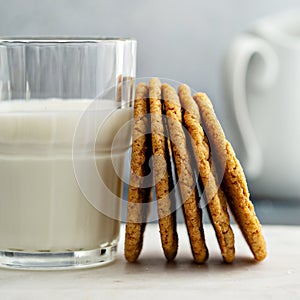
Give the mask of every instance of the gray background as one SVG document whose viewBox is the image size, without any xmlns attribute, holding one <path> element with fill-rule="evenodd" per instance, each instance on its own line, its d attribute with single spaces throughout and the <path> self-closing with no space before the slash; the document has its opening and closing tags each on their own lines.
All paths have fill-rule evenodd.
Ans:
<svg viewBox="0 0 300 300">
<path fill-rule="evenodd" d="M 0 0 L 0 36 L 61 35 L 126 36 L 135 37 L 138 41 L 138 58 L 137 77 L 155 76 L 164 77 L 187 83 L 194 89 L 207 92 L 215 103 L 217 112 L 223 121 L 226 117 L 226 108 L 223 101 L 223 96 L 221 74 L 222 63 L 226 50 L 235 36 L 247 28 L 256 20 L 264 16 L 290 9 L 300 8 L 300 2 L 296 0 L 254 0 L 250 1 L 240 0 L 191 0 L 187 1 L 171 0 L 132 1 L 110 0 Z M 264 223 L 299 224 L 299 205 L 282 201 L 276 202 L 266 199 L 256 203 L 258 215 Z"/>
<path fill-rule="evenodd" d="M 110 36 L 126 36 L 135 37 L 138 41 L 138 61 L 137 76 L 141 77 L 154 75 L 168 78 L 187 83 L 195 89 L 205 91 L 214 99 L 218 113 L 224 118 L 222 99 L 221 66 L 225 51 L 234 37 L 257 19 L 267 15 L 289 9 L 300 8 L 300 2 L 296 0 L 254 0 L 250 1 L 240 0 L 189 0 L 185 1 L 173 0 L 129 1 L 113 0 L 0 0 L 0 36 L 19 35 L 87 35 Z"/>
</svg>

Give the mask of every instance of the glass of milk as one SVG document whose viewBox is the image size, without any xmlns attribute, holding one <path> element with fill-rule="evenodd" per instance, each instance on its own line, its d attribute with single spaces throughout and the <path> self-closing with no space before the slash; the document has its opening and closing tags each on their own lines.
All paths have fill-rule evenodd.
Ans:
<svg viewBox="0 0 300 300">
<path fill-rule="evenodd" d="M 120 205 L 122 197 L 122 176 L 124 161 L 130 142 L 130 130 L 124 129 L 124 125 L 131 117 L 131 109 L 136 61 L 136 41 L 132 39 L 106 38 L 52 38 L 0 39 L 0 266 L 27 269 L 58 269 L 87 267 L 101 265 L 111 261 L 115 258 L 120 226 Z"/>
</svg>

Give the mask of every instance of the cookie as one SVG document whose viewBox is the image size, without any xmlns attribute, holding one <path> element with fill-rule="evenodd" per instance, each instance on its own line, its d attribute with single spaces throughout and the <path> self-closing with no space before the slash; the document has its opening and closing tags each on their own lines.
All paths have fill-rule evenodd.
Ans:
<svg viewBox="0 0 300 300">
<path fill-rule="evenodd" d="M 123 75 L 121 74 L 120 73 L 117 77 L 117 91 L 116 95 L 117 93 L 116 98 L 117 102 L 121 102 L 122 100 L 122 89 Z"/>
<path fill-rule="evenodd" d="M 150 104 L 151 122 L 152 142 L 153 164 L 154 178 L 156 194 L 159 223 L 161 242 L 166 259 L 170 261 L 174 259 L 177 253 L 178 245 L 178 237 L 176 229 L 176 212 L 173 206 L 175 199 L 173 198 L 171 193 L 173 188 L 171 173 L 170 158 L 168 154 L 168 148 L 163 121 L 161 97 L 161 84 L 158 78 L 152 78 L 149 82 L 149 92 Z"/>
<path fill-rule="evenodd" d="M 190 162 L 190 159 L 186 144 L 185 134 L 182 127 L 182 119 L 180 102 L 175 90 L 170 86 L 166 84 L 162 84 L 162 90 L 168 125 L 168 129 L 171 141 L 172 149 L 180 191 L 181 197 L 183 204 L 183 210 L 190 241 L 192 251 L 195 262 L 202 263 L 206 261 L 208 257 L 208 251 L 205 242 L 202 220 L 202 212 L 198 205 L 193 172 Z"/>
<path fill-rule="evenodd" d="M 132 103 L 134 88 L 134 78 L 129 76 L 124 76 L 121 74 L 120 73 L 117 77 L 116 90 L 116 99 L 119 103 L 128 105 L 128 103 L 131 107 Z"/>
<path fill-rule="evenodd" d="M 199 107 L 201 118 L 205 127 L 205 130 L 212 144 L 215 153 L 218 158 L 217 164 L 222 165 L 224 162 L 224 176 L 222 182 L 222 187 L 227 197 L 228 203 L 233 214 L 256 260 L 261 261 L 267 256 L 266 245 L 262 232 L 260 223 L 255 213 L 254 207 L 251 201 L 244 173 L 231 145 L 227 140 L 220 124 L 217 119 L 211 102 L 205 93 L 198 93 L 194 95 L 194 99 Z"/>
<path fill-rule="evenodd" d="M 136 94 L 134 104 L 134 118 L 132 151 L 130 177 L 130 180 L 128 192 L 128 203 L 126 224 L 125 247 L 125 258 L 130 262 L 136 261 L 141 251 L 143 243 L 143 235 L 147 219 L 148 207 L 147 203 L 151 201 L 151 178 L 147 177 L 150 155 L 151 157 L 151 138 L 145 134 L 149 132 L 148 99 L 148 86 L 144 83 L 139 83 L 136 89 Z"/>
<path fill-rule="evenodd" d="M 204 189 L 204 193 L 207 204 L 208 212 L 215 231 L 220 248 L 222 256 L 225 262 L 230 263 L 234 260 L 235 255 L 234 240 L 234 235 L 230 223 L 230 218 L 227 209 L 227 203 L 226 198 L 221 188 L 218 188 L 215 177 L 213 173 L 213 165 L 209 144 L 202 127 L 200 123 L 200 115 L 198 107 L 191 95 L 189 87 L 183 84 L 178 89 L 179 98 L 184 109 L 184 123 L 189 133 L 192 147 L 200 176 Z"/>
</svg>

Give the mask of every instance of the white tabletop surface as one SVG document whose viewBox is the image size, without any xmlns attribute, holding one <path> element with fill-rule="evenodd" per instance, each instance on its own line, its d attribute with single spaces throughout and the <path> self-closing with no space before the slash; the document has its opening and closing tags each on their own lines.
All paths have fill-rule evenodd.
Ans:
<svg viewBox="0 0 300 300">
<path fill-rule="evenodd" d="M 192 262 L 188 239 L 184 225 L 179 225 L 178 230 L 180 239 L 178 256 L 174 263 L 165 263 L 161 249 L 157 225 L 147 225 L 143 250 L 138 263 L 130 264 L 123 259 L 124 226 L 122 228 L 118 259 L 115 262 L 106 266 L 90 269 L 67 271 L 21 271 L 0 269 L 0 299 L 125 299 L 155 300 L 159 298 L 170 299 L 284 299 L 300 299 L 300 227 L 282 226 L 263 226 L 268 248 L 268 258 L 259 264 L 254 261 L 251 254 L 238 229 L 234 227 L 236 239 L 236 260 L 231 266 L 222 263 L 215 237 L 211 226 L 205 226 L 207 243 L 210 253 L 210 258 L 205 265 L 197 265 Z"/>
</svg>

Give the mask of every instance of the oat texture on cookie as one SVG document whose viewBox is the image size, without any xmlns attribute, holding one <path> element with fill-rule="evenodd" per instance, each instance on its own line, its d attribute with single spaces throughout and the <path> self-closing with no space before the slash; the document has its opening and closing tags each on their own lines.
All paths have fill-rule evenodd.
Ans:
<svg viewBox="0 0 300 300">
<path fill-rule="evenodd" d="M 147 84 L 141 82 L 136 89 L 136 94 L 134 104 L 134 123 L 132 137 L 132 152 L 130 174 L 130 180 L 128 192 L 128 201 L 126 225 L 125 247 L 125 257 L 129 262 L 133 262 L 137 260 L 142 248 L 143 242 L 143 236 L 146 224 L 149 205 L 148 204 L 151 200 L 151 186 L 145 181 L 151 181 L 147 176 L 147 169 L 149 164 L 151 145 L 151 140 L 147 134 L 149 131 L 149 103 L 148 94 L 149 90 Z"/>
</svg>

